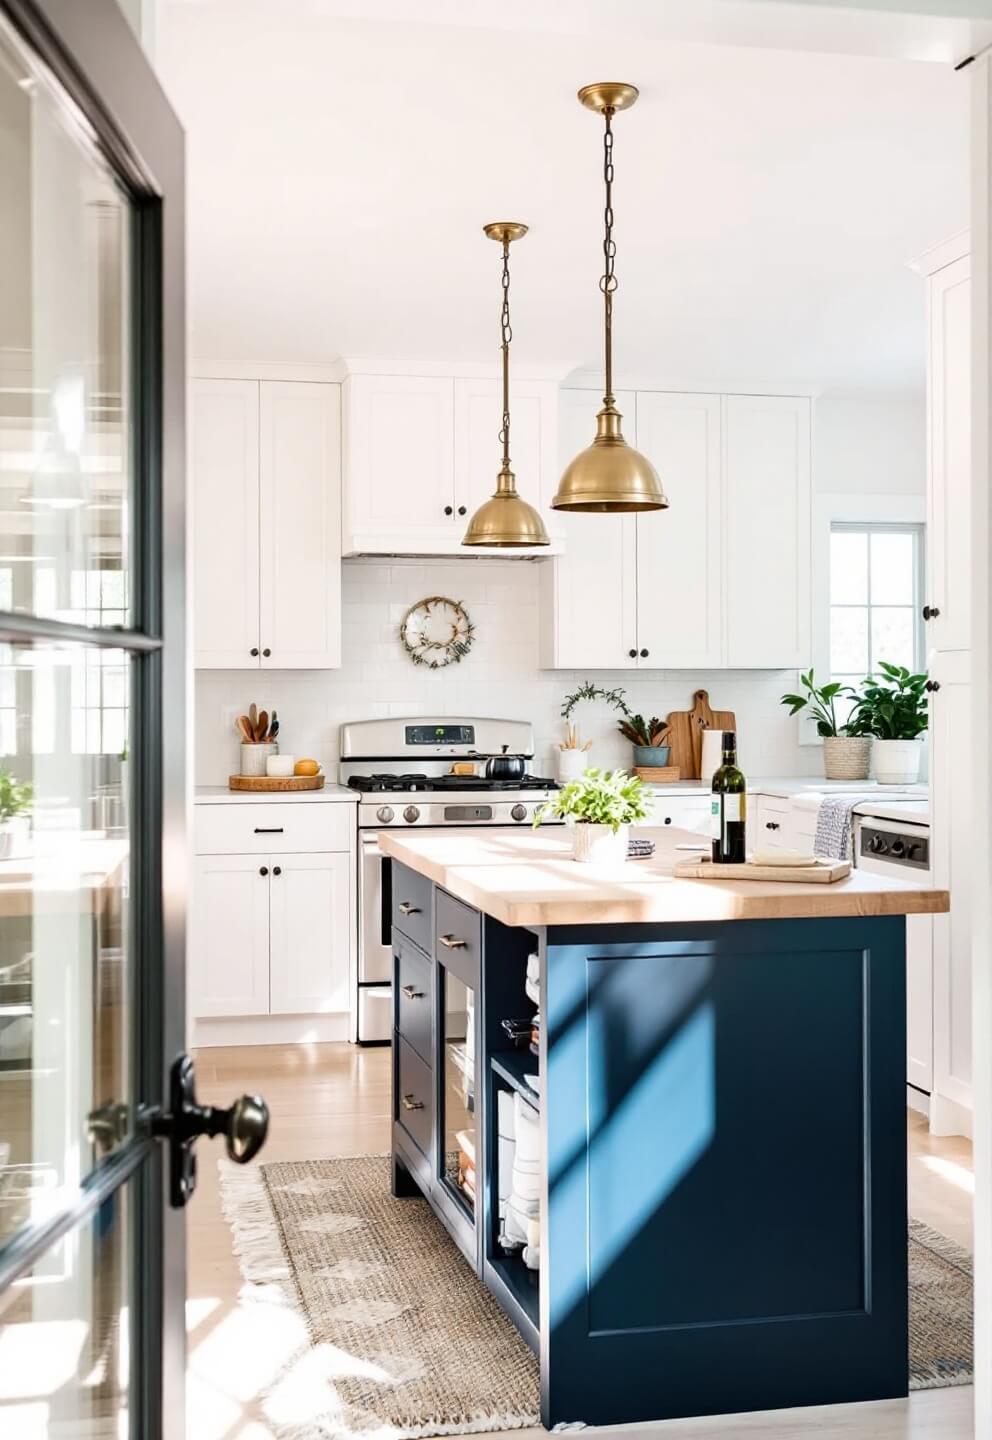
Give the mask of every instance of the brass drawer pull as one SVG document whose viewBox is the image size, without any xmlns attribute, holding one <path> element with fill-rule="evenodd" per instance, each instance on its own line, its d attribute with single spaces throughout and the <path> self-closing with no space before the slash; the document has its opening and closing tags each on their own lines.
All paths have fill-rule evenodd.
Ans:
<svg viewBox="0 0 992 1440">
<path fill-rule="evenodd" d="M 440 944 L 449 950 L 464 948 L 469 944 L 466 940 L 457 938 L 450 934 L 439 936 Z"/>
<path fill-rule="evenodd" d="M 403 901 L 398 906 L 399 912 L 405 916 L 413 914 L 420 913 L 420 908 L 409 902 Z"/>
<path fill-rule="evenodd" d="M 424 1108 L 424 1102 L 415 1100 L 412 1093 L 403 1095 L 402 1100 L 403 1108 L 408 1111 L 420 1110 Z"/>
<path fill-rule="evenodd" d="M 414 1000 L 420 998 L 424 998 L 424 992 L 418 990 L 412 985 L 409 984 L 402 987 L 402 993 L 407 999 Z"/>
</svg>

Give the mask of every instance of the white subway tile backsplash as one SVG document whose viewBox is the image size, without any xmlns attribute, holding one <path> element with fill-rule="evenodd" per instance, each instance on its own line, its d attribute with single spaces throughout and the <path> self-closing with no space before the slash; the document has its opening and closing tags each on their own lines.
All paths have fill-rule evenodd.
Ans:
<svg viewBox="0 0 992 1440">
<path fill-rule="evenodd" d="M 718 672 L 550 672 L 539 669 L 538 566 L 526 562 L 460 558 L 434 561 L 350 560 L 343 564 L 343 665 L 338 671 L 196 671 L 196 784 L 222 784 L 237 766 L 238 746 L 232 719 L 251 703 L 280 712 L 280 742 L 288 753 L 319 758 L 334 779 L 338 752 L 338 727 L 342 722 L 390 715 L 473 714 L 530 720 L 535 727 L 536 769 L 550 774 L 561 729 L 561 698 L 581 680 L 592 677 L 600 686 L 624 686 L 632 709 L 663 716 L 673 709 L 690 709 L 694 690 L 706 687 L 714 707 L 733 709 L 737 716 L 743 767 L 755 774 L 798 775 L 817 766 L 818 753 L 800 750 L 798 728 L 778 702 L 781 693 L 796 686 L 793 672 L 722 671 Z M 464 602 L 477 628 L 473 648 L 461 663 L 436 671 L 414 666 L 397 637 L 399 621 L 410 606 L 430 594 L 446 594 Z M 584 706 L 576 717 L 583 735 L 593 740 L 592 762 L 610 766 L 629 764 L 631 748 L 615 728 L 616 715 L 603 705 Z"/>
</svg>

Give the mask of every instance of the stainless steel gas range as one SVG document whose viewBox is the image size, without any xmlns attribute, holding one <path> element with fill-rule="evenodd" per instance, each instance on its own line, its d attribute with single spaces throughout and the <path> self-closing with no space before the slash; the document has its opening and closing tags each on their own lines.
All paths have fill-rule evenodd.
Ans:
<svg viewBox="0 0 992 1440">
<path fill-rule="evenodd" d="M 378 831 L 390 828 L 442 829 L 448 826 L 500 826 L 509 828 L 530 825 L 536 807 L 558 788 L 554 780 L 528 774 L 513 780 L 492 780 L 485 776 L 485 756 L 506 753 L 534 758 L 533 728 L 525 722 L 478 718 L 389 718 L 343 725 L 341 729 L 340 782 L 359 791 L 358 820 L 358 955 L 351 1037 L 360 1044 L 388 1043 L 392 1028 L 391 862 L 378 851 Z M 473 764 L 473 774 L 452 774 L 453 764 Z"/>
</svg>

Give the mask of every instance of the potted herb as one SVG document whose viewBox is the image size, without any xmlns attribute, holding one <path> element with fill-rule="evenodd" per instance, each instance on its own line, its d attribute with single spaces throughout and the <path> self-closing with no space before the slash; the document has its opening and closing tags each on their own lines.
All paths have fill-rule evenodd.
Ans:
<svg viewBox="0 0 992 1440">
<path fill-rule="evenodd" d="M 922 737 L 928 728 L 927 677 L 925 673 L 915 674 L 905 667 L 879 661 L 879 675 L 867 677 L 862 684 L 851 722 L 861 727 L 860 732 L 874 736 L 875 777 L 881 784 L 911 784 L 918 780 L 922 749 Z"/>
<path fill-rule="evenodd" d="M 0 769 L 0 860 L 11 857 L 16 829 L 15 821 L 29 812 L 33 795 L 32 785 L 25 783 L 19 783 L 9 771 Z"/>
<path fill-rule="evenodd" d="M 799 675 L 803 693 L 787 693 L 780 698 L 793 716 L 804 710 L 815 720 L 817 733 L 823 740 L 824 775 L 828 780 L 862 780 L 868 777 L 872 734 L 856 707 L 845 722 L 838 722 L 836 703 L 839 697 L 856 698 L 856 692 L 838 682 L 817 686 L 812 667 L 809 672 Z"/>
<path fill-rule="evenodd" d="M 633 762 L 635 767 L 665 767 L 669 762 L 670 747 L 661 742 L 668 736 L 668 724 L 655 716 L 646 721 L 643 716 L 626 711 L 623 719 L 618 722 L 618 729 L 634 746 Z"/>
<path fill-rule="evenodd" d="M 535 811 L 533 824 L 537 827 L 546 816 L 561 818 L 572 824 L 574 860 L 585 863 L 619 863 L 627 858 L 629 824 L 647 817 L 650 803 L 641 780 L 621 770 L 605 771 L 592 767 L 571 781 Z"/>
<path fill-rule="evenodd" d="M 572 718 L 576 707 L 583 702 L 601 700 L 625 715 L 629 714 L 623 688 L 607 689 L 600 687 L 589 681 L 585 681 L 563 699 L 561 710 L 561 715 L 566 727 L 566 737 L 559 747 L 558 778 L 563 782 L 574 779 L 588 767 L 591 741 L 582 742 L 577 726 Z"/>
</svg>

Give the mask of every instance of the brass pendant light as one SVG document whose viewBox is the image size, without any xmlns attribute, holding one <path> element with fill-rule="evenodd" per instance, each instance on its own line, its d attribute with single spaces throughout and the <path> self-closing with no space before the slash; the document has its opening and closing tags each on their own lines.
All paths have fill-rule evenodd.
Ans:
<svg viewBox="0 0 992 1440">
<path fill-rule="evenodd" d="M 596 436 L 592 444 L 573 459 L 562 476 L 552 504 L 553 509 L 584 512 L 633 512 L 666 509 L 668 505 L 659 477 L 649 461 L 625 442 L 613 391 L 612 342 L 613 295 L 617 287 L 613 230 L 612 186 L 614 178 L 612 116 L 617 112 L 631 107 L 638 97 L 638 90 L 630 84 L 603 82 L 583 87 L 577 94 L 581 104 L 605 116 L 604 163 L 605 200 L 604 271 L 599 283 L 604 299 L 605 362 L 605 392 L 602 410 L 598 411 Z"/>
<path fill-rule="evenodd" d="M 510 467 L 509 347 L 512 336 L 509 307 L 509 246 L 527 233 L 528 226 L 515 222 L 494 222 L 484 226 L 485 235 L 502 244 L 502 282 L 501 333 L 502 373 L 502 423 L 500 434 L 503 452 L 495 492 L 476 512 L 471 519 L 462 542 L 464 546 L 515 547 L 537 547 L 549 545 L 549 539 L 540 514 L 517 494 L 514 474 Z"/>
</svg>

